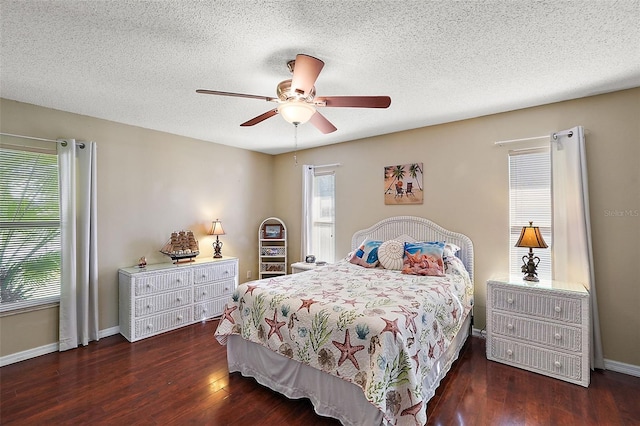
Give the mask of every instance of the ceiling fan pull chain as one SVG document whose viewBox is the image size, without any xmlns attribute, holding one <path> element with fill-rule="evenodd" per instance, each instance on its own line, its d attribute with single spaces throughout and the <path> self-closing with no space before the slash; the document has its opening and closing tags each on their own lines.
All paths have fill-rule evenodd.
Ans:
<svg viewBox="0 0 640 426">
<path fill-rule="evenodd" d="M 296 123 L 294 123 L 294 161 L 296 168 L 298 165 L 297 158 L 298 138 L 298 124 Z"/>
</svg>

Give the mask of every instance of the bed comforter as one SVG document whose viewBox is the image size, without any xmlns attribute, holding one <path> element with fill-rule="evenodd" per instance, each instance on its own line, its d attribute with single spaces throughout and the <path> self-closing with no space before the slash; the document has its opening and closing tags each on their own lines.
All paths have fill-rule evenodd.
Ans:
<svg viewBox="0 0 640 426">
<path fill-rule="evenodd" d="M 229 334 L 236 334 L 299 362 L 306 364 L 353 383 L 361 388 L 366 398 L 380 410 L 391 424 L 426 424 L 426 403 L 422 385 L 434 362 L 448 347 L 471 308 L 473 286 L 461 262 L 446 262 L 447 273 L 445 277 L 415 276 L 378 268 L 368 269 L 344 261 L 302 273 L 246 283 L 239 286 L 225 308 L 214 336 L 224 345 Z"/>
</svg>

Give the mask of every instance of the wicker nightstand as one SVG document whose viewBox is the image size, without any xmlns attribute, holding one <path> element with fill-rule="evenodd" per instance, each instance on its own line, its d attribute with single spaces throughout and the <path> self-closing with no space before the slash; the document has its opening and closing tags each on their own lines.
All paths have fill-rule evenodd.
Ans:
<svg viewBox="0 0 640 426">
<path fill-rule="evenodd" d="M 587 387 L 590 381 L 589 356 L 590 340 L 589 336 L 590 324 L 589 293 L 582 285 L 555 281 L 534 283 L 524 281 L 519 278 L 489 280 L 487 284 L 487 358 L 496 361 Z"/>
<path fill-rule="evenodd" d="M 293 274 L 298 273 L 310 270 L 312 270 L 318 267 L 315 263 L 298 262 L 291 264 L 292 275 Z"/>
</svg>

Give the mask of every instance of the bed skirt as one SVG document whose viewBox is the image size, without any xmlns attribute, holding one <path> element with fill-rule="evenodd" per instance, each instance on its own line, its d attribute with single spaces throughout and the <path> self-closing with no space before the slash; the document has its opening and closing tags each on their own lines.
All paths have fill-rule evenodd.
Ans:
<svg viewBox="0 0 640 426">
<path fill-rule="evenodd" d="M 227 356 L 229 372 L 239 372 L 244 376 L 255 378 L 257 382 L 292 399 L 307 398 L 311 401 L 317 414 L 337 419 L 347 426 L 374 425 L 387 425 L 383 413 L 366 399 L 361 389 L 354 384 L 283 356 L 257 344 L 247 341 L 236 335 L 229 335 L 227 343 Z M 467 315 L 462 327 L 443 356 L 436 361 L 430 373 L 423 382 L 425 403 L 434 396 L 436 389 L 455 361 L 470 332 L 471 315 Z"/>
</svg>

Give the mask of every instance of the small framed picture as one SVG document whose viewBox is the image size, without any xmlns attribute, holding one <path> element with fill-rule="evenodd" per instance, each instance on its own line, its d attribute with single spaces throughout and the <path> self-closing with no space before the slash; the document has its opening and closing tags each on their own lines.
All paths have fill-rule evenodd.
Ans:
<svg viewBox="0 0 640 426">
<path fill-rule="evenodd" d="M 282 239 L 283 227 L 281 224 L 265 224 L 264 227 L 264 238 L 267 239 Z"/>
</svg>

